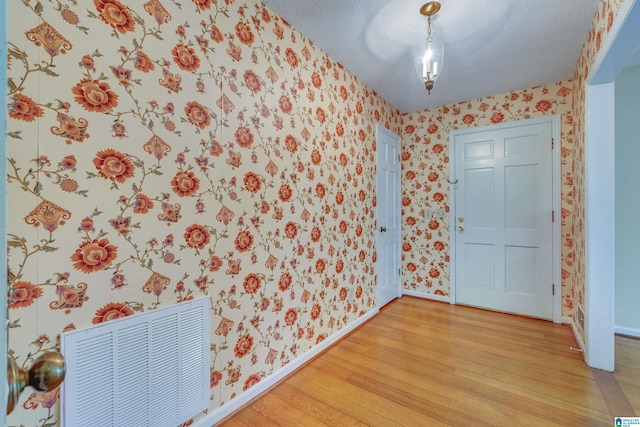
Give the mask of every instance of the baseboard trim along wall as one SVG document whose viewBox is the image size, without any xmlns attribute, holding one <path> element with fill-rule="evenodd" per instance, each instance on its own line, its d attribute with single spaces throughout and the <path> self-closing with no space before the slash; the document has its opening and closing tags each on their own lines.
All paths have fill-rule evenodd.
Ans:
<svg viewBox="0 0 640 427">
<path fill-rule="evenodd" d="M 450 297 L 448 296 L 437 295 L 428 293 L 412 291 L 410 290 L 403 289 L 403 295 L 411 296 L 421 298 L 433 300 L 443 302 L 450 303 Z"/>
<path fill-rule="evenodd" d="M 379 310 L 376 308 L 368 312 L 339 331 L 312 348 L 301 356 L 271 374 L 242 394 L 226 403 L 203 418 L 194 422 L 191 427 L 209 427 L 219 422 L 232 414 L 236 411 L 276 385 L 288 376 L 318 355 L 342 339 L 347 335 L 378 314 Z"/>
<path fill-rule="evenodd" d="M 574 336 L 578 344 L 579 350 L 581 350 L 584 357 L 585 351 L 585 346 L 583 341 L 576 327 L 575 323 L 571 317 L 567 317 L 563 316 L 560 321 L 564 324 L 568 324 L 571 328 Z"/>
<path fill-rule="evenodd" d="M 640 329 L 624 327 L 622 326 L 615 325 L 614 328 L 614 332 L 617 334 L 634 337 L 639 338 L 640 338 Z"/>
</svg>

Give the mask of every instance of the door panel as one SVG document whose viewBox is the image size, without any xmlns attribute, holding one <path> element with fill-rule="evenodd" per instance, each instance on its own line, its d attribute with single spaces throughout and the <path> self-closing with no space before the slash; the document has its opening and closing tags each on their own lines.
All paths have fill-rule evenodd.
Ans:
<svg viewBox="0 0 640 427">
<path fill-rule="evenodd" d="M 552 176 L 551 123 L 519 125 L 515 122 L 514 126 L 454 136 L 456 177 L 460 180 L 455 195 L 456 216 L 455 243 L 456 256 L 455 273 L 455 300 L 459 303 L 549 319 L 553 317 L 552 272 L 552 209 L 553 205 Z"/>
<path fill-rule="evenodd" d="M 400 174 L 400 137 L 378 124 L 377 133 L 377 219 L 377 273 L 378 279 L 377 288 L 378 307 L 381 307 L 401 295 L 401 284 L 400 267 L 401 258 L 400 247 L 401 241 Z"/>
<path fill-rule="evenodd" d="M 467 208 L 466 213 L 466 217 L 463 217 L 466 224 L 478 228 L 493 228 L 495 216 L 494 211 L 495 199 L 493 191 L 495 186 L 494 181 L 494 173 L 493 169 L 471 169 L 465 171 L 465 180 L 468 184 L 468 189 L 465 195 L 465 200 Z"/>
<path fill-rule="evenodd" d="M 506 246 L 505 251 L 505 288 L 506 292 L 517 293 L 527 295 L 534 296 L 536 292 L 536 280 L 537 252 L 536 248 L 510 246 Z"/>
<path fill-rule="evenodd" d="M 466 287 L 473 287 L 488 290 L 494 290 L 495 286 L 495 274 L 494 270 L 495 260 L 495 246 L 487 244 L 476 244 L 473 243 L 465 245 L 465 251 L 466 255 L 465 260 L 466 264 L 465 268 L 467 275 L 467 279 L 465 283 Z"/>
<path fill-rule="evenodd" d="M 464 145 L 465 160 L 470 160 L 493 159 L 493 141 L 478 141 L 476 142 L 470 142 Z"/>
<path fill-rule="evenodd" d="M 520 166 L 512 166 L 505 168 L 505 224 L 507 229 L 533 229 L 537 228 L 536 209 L 537 201 L 535 187 L 538 180 L 536 176 L 536 167 L 533 165 L 524 165 Z"/>
</svg>

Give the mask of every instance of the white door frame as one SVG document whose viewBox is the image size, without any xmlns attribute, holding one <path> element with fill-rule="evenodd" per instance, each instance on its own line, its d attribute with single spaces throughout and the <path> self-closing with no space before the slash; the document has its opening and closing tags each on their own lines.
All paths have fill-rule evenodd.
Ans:
<svg viewBox="0 0 640 427">
<path fill-rule="evenodd" d="M 459 135 L 503 129 L 515 126 L 531 125 L 543 123 L 552 123 L 552 137 L 555 142 L 552 152 L 552 208 L 555 213 L 555 220 L 552 226 L 553 266 L 552 278 L 555 285 L 555 293 L 553 297 L 553 323 L 560 323 L 562 319 L 561 312 L 561 248 L 560 244 L 561 238 L 561 218 L 560 214 L 561 200 L 560 143 L 560 118 L 557 114 L 543 117 L 499 124 L 454 130 L 449 133 L 449 164 L 450 182 L 456 183 L 450 185 L 449 200 L 450 209 L 449 216 L 449 229 L 451 234 L 449 242 L 450 256 L 449 270 L 450 274 L 450 281 L 449 300 L 450 304 L 455 304 L 456 286 L 456 254 L 453 234 L 456 226 L 456 218 L 455 193 L 457 186 L 455 163 L 455 137 Z"/>
<path fill-rule="evenodd" d="M 398 237 L 398 241 L 397 250 L 395 255 L 397 258 L 397 264 L 400 268 L 398 279 L 398 286 L 396 290 L 396 298 L 401 297 L 403 288 L 402 281 L 402 263 L 401 254 L 402 236 L 401 232 L 402 228 L 401 209 L 400 205 L 402 186 L 400 177 L 401 171 L 400 169 L 399 178 L 398 199 L 395 207 L 398 211 L 397 219 Z M 379 133 L 384 133 L 393 139 L 397 139 L 401 144 L 401 140 L 399 136 L 380 123 L 376 123 L 376 186 L 378 182 L 378 170 L 377 172 L 378 158 L 380 152 L 377 141 Z M 375 231 L 376 239 L 376 247 L 379 247 L 378 243 L 380 236 L 378 229 L 380 225 L 378 220 L 379 214 L 380 201 L 377 197 L 378 191 L 376 188 L 376 224 L 377 226 Z M 376 264 L 377 280 L 376 278 L 377 287 L 379 284 L 379 273 L 381 270 L 379 266 L 382 261 L 382 257 L 378 256 Z M 381 305 L 377 294 L 376 293 L 377 304 L 377 308 L 380 309 Z M 402 148 L 400 144 L 399 154 Z M 400 167 L 401 169 L 401 165 L 399 161 Z"/>
<path fill-rule="evenodd" d="M 585 360 L 590 367 L 613 371 L 615 363 L 614 320 L 615 260 L 615 80 L 634 52 L 640 45 L 640 0 L 626 0 L 621 6 L 612 27 L 595 59 L 585 83 L 586 98 L 585 113 L 585 309 Z"/>
</svg>

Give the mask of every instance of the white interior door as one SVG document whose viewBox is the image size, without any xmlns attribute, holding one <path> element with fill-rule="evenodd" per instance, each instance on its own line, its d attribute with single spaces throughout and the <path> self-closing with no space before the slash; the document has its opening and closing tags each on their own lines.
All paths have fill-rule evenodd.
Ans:
<svg viewBox="0 0 640 427">
<path fill-rule="evenodd" d="M 459 135 L 455 135 L 455 176 L 459 181 L 455 196 L 455 227 L 452 231 L 455 237 L 455 298 L 458 303 L 547 319 L 553 319 L 553 202 L 552 123 L 520 124 L 516 122 L 508 126 Z"/>
<path fill-rule="evenodd" d="M 377 152 L 377 209 L 376 213 L 377 219 L 377 265 L 377 296 L 379 308 L 401 295 L 401 277 L 400 266 L 401 254 L 400 250 L 401 240 L 400 175 L 401 171 L 400 162 L 400 137 L 378 123 L 376 132 Z"/>
</svg>

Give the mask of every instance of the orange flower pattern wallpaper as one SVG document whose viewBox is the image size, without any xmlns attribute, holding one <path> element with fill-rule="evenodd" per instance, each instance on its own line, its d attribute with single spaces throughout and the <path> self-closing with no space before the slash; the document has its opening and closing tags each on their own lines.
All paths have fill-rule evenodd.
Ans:
<svg viewBox="0 0 640 427">
<path fill-rule="evenodd" d="M 582 302 L 584 285 L 583 82 L 622 0 L 602 2 L 572 80 L 403 115 L 257 0 L 98 0 L 78 2 L 74 0 L 8 2 L 8 131 L 9 353 L 24 368 L 39 354 L 57 346 L 61 331 L 84 327 L 206 295 L 211 297 L 211 411 L 219 407 L 376 307 L 375 234 L 375 125 L 379 122 L 403 137 L 403 272 L 405 289 L 437 295 L 448 295 L 448 224 L 424 220 L 421 210 L 427 206 L 448 209 L 448 132 L 454 129 L 553 114 L 562 115 L 563 315 L 573 315 L 574 302 Z M 57 426 L 60 394 L 58 390 L 45 394 L 25 393 L 8 420 L 8 426 Z"/>
<path fill-rule="evenodd" d="M 35 356 L 55 346 L 60 331 L 99 323 L 206 295 L 211 296 L 211 409 L 215 409 L 375 307 L 375 125 L 379 122 L 400 134 L 401 114 L 262 4 L 253 0 L 145 1 L 94 0 L 90 1 L 9 2 L 8 131 L 10 352 L 20 366 L 29 366 Z M 9 425 L 43 426 L 56 423 L 59 391 L 44 396 L 25 393 L 16 411 L 9 416 Z"/>
</svg>

